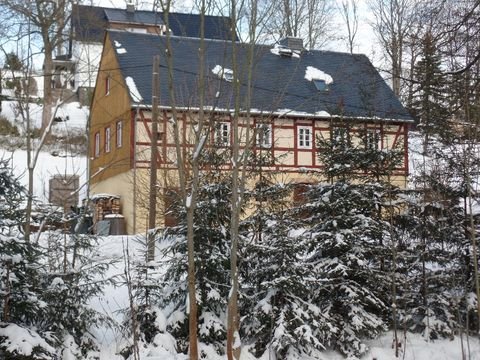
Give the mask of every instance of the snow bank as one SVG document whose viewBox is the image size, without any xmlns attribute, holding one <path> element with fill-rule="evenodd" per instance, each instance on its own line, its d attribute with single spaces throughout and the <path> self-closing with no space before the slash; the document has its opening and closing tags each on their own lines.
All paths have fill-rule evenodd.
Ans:
<svg viewBox="0 0 480 360">
<path fill-rule="evenodd" d="M 47 152 L 40 152 L 37 165 L 34 171 L 34 184 L 33 188 L 34 196 L 44 202 L 48 202 L 49 188 L 49 180 L 52 176 L 60 174 L 78 175 L 80 186 L 86 184 L 87 166 L 87 160 L 85 156 L 73 154 L 67 150 L 66 157 L 61 157 L 55 156 Z M 0 148 L 0 159 L 10 159 L 10 165 L 13 170 L 14 175 L 18 178 L 21 184 L 26 187 L 28 185 L 27 168 L 27 152 L 24 150 L 17 150 L 11 151 Z M 79 199 L 83 199 L 86 195 L 86 187 L 84 186 L 79 191 Z"/>
<path fill-rule="evenodd" d="M 87 121 L 89 116 L 89 107 L 83 107 L 77 102 L 72 102 L 61 105 L 57 111 L 56 116 L 61 118 L 66 121 L 59 123 L 55 123 L 52 129 L 53 134 L 69 132 L 78 129 L 85 130 Z M 7 100 L 2 102 L 2 108 L 1 115 L 5 116 L 11 123 L 17 125 L 17 126 L 21 132 L 25 127 L 24 121 L 20 114 L 17 101 Z M 39 104 L 35 103 L 29 103 L 29 115 L 31 123 L 31 127 L 37 128 L 41 128 L 43 107 Z"/>
<path fill-rule="evenodd" d="M 21 327 L 15 324 L 9 324 L 5 327 L 0 327 L 0 338 L 5 337 L 2 341 L 2 346 L 5 346 L 7 351 L 13 354 L 28 356 L 32 355 L 34 349 L 40 348 L 51 353 L 55 353 L 55 349 L 52 347 L 39 335 L 35 331 Z"/>
</svg>

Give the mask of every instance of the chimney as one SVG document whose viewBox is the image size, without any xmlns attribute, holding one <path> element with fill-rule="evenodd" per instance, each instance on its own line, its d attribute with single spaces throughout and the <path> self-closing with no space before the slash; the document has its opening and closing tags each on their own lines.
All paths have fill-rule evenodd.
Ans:
<svg viewBox="0 0 480 360">
<path fill-rule="evenodd" d="M 279 41 L 279 44 L 294 51 L 300 51 L 300 52 L 304 50 L 303 45 L 303 39 L 301 38 L 291 37 L 289 36 L 284 38 Z"/>
<path fill-rule="evenodd" d="M 132 0 L 127 0 L 126 9 L 127 13 L 134 13 L 135 11 L 135 6 Z"/>
</svg>

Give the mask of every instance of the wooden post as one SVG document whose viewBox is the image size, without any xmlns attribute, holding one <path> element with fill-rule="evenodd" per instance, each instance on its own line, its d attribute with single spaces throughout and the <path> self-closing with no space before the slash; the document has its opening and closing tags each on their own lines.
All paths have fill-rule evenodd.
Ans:
<svg viewBox="0 0 480 360">
<path fill-rule="evenodd" d="M 160 57 L 158 55 L 153 57 L 152 86 L 152 111 L 151 142 L 150 178 L 149 218 L 148 228 L 151 232 L 148 234 L 147 253 L 147 261 L 151 261 L 154 260 L 155 254 L 155 239 L 153 230 L 156 224 L 156 208 L 157 186 L 157 167 L 158 149 L 157 145 L 158 139 L 158 115 L 159 93 L 159 81 Z"/>
</svg>

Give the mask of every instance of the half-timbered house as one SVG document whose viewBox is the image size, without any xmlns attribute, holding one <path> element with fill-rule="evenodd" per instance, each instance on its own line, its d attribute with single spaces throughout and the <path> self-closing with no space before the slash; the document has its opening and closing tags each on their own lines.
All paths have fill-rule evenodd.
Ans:
<svg viewBox="0 0 480 360">
<path fill-rule="evenodd" d="M 401 186 L 405 184 L 408 168 L 407 135 L 411 118 L 366 56 L 328 51 L 304 51 L 301 40 L 289 38 L 275 46 L 257 45 L 253 48 L 254 58 L 250 104 L 244 102 L 247 97 L 247 51 L 252 50 L 248 45 L 236 42 L 235 47 L 237 63 L 232 65 L 232 41 L 204 40 L 205 99 L 203 108 L 213 120 L 207 146 L 228 150 L 232 142 L 231 115 L 237 100 L 242 118 L 241 126 L 257 129 L 252 151 L 268 153 L 274 159 L 261 169 L 271 172 L 278 181 L 302 185 L 321 179 L 311 174 L 323 167 L 318 159 L 315 138 L 329 136 L 337 132 L 349 131 L 353 136 L 361 131 L 371 133 L 371 145 L 383 149 L 401 147 L 405 157 L 390 179 Z M 194 150 L 188 140 L 199 109 L 198 84 L 200 39 L 181 37 L 170 37 L 173 68 L 170 75 L 166 59 L 166 40 L 164 36 L 115 31 L 107 32 L 91 109 L 90 144 L 90 180 L 92 194 L 107 193 L 120 197 L 121 208 L 129 233 L 145 231 L 148 199 L 148 182 L 152 136 L 152 58 L 160 54 L 159 118 L 158 129 L 158 190 L 166 194 L 167 190 L 175 187 L 176 169 L 175 143 L 172 134 L 172 106 L 177 110 L 184 153 Z M 173 78 L 174 104 L 169 93 L 169 75 Z M 239 94 L 234 96 L 233 78 L 238 78 Z M 158 224 L 168 222 L 168 218 L 160 218 Z M 234 67 L 239 73 L 233 77 Z"/>
</svg>

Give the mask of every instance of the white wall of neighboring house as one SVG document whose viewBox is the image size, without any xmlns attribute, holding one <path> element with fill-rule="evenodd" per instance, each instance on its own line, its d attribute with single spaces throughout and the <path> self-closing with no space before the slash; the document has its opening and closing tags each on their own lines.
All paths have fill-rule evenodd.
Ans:
<svg viewBox="0 0 480 360">
<path fill-rule="evenodd" d="M 95 85 L 98 69 L 103 47 L 103 43 L 88 43 L 77 41 L 73 41 L 72 46 L 72 59 L 75 63 L 75 91 L 80 87 L 93 88 Z"/>
</svg>

